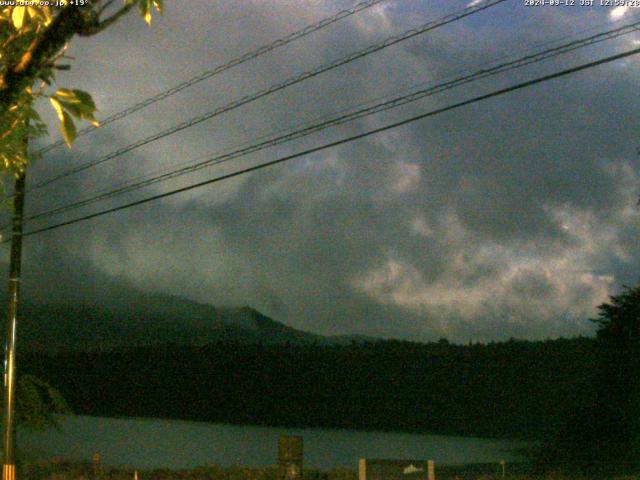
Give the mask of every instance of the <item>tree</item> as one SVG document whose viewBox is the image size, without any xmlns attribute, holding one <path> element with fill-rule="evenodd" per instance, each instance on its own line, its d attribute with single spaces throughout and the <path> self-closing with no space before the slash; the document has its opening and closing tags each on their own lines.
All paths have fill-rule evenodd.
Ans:
<svg viewBox="0 0 640 480">
<path fill-rule="evenodd" d="M 550 443 L 544 445 L 538 453 L 538 459 L 543 469 L 561 469 L 576 470 L 590 474 L 602 473 L 611 474 L 637 474 L 640 470 L 640 285 L 634 288 L 624 287 L 622 294 L 610 297 L 609 303 L 604 303 L 598 307 L 598 318 L 591 320 L 598 325 L 597 336 L 597 355 L 591 391 L 580 392 L 584 405 L 572 415 Z"/>
<path fill-rule="evenodd" d="M 89 93 L 77 89 L 59 88 L 55 91 L 51 88 L 55 80 L 55 70 L 70 70 L 65 51 L 73 36 L 92 36 L 104 30 L 117 21 L 137 5 L 146 22 L 150 24 L 152 6 L 161 13 L 163 0 L 126 0 L 120 5 L 114 0 L 57 0 L 53 2 L 36 2 L 17 0 L 8 5 L 0 4 L 0 172 L 10 172 L 15 178 L 13 231 L 10 264 L 8 322 L 5 361 L 3 428 L 3 480 L 15 479 L 14 450 L 15 406 L 18 402 L 18 417 L 41 426 L 46 424 L 52 412 L 61 411 L 62 404 L 55 392 L 45 383 L 33 377 L 24 377 L 20 380 L 15 395 L 15 352 L 14 347 L 19 294 L 22 228 L 22 210 L 25 188 L 25 173 L 28 161 L 28 139 L 46 134 L 47 128 L 34 108 L 35 101 L 40 97 L 48 97 L 58 116 L 63 137 L 69 148 L 77 135 L 74 119 L 86 120 L 98 127 L 94 114 L 96 107 Z"/>
<path fill-rule="evenodd" d="M 17 393 L 17 412 L 18 422 L 23 426 L 30 429 L 39 430 L 51 427 L 57 427 L 59 423 L 55 415 L 71 413 L 71 410 L 59 391 L 46 382 L 32 375 L 26 374 L 21 376 L 18 382 Z"/>
<path fill-rule="evenodd" d="M 607 442 L 610 460 L 614 462 L 624 471 L 637 472 L 640 467 L 640 285 L 634 288 L 626 287 L 620 295 L 610 297 L 610 302 L 600 305 L 598 318 L 593 320 L 598 325 L 597 338 L 601 353 L 598 391 L 600 412 L 603 429 L 601 433 Z"/>
<path fill-rule="evenodd" d="M 46 134 L 47 128 L 34 108 L 34 102 L 39 97 L 48 97 L 59 118 L 61 131 L 66 142 L 70 147 L 76 136 L 76 128 L 73 119 L 86 120 L 98 126 L 94 116 L 96 106 L 88 93 L 75 89 L 60 88 L 52 92 L 51 86 L 55 81 L 55 70 L 67 70 L 71 67 L 65 53 L 68 44 L 74 36 L 92 36 L 106 29 L 136 6 L 147 23 L 151 22 L 152 6 L 161 13 L 164 0 L 125 0 L 123 5 L 118 7 L 114 0 L 77 0 L 71 3 L 67 0 L 54 2 L 61 6 L 50 6 L 36 2 L 17 2 L 0 10 L 0 171 L 11 171 L 16 178 L 23 173 L 28 162 L 24 144 L 25 138 Z"/>
</svg>

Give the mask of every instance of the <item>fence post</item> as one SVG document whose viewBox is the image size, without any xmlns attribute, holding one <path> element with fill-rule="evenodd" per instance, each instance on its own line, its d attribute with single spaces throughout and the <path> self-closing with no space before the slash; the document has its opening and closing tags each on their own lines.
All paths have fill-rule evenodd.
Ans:
<svg viewBox="0 0 640 480">
<path fill-rule="evenodd" d="M 97 479 L 101 477 L 101 457 L 99 453 L 95 452 L 92 456 L 92 462 L 93 468 L 94 478 Z"/>
<path fill-rule="evenodd" d="M 366 480 L 367 475 L 366 474 L 366 459 L 364 458 L 360 458 L 358 462 L 358 480 Z"/>
<path fill-rule="evenodd" d="M 303 467 L 303 438 L 299 436 L 280 435 L 278 443 L 278 480 L 301 480 Z"/>
<path fill-rule="evenodd" d="M 435 474 L 434 461 L 432 460 L 428 460 L 427 464 L 428 466 L 428 480 L 435 480 Z"/>
</svg>

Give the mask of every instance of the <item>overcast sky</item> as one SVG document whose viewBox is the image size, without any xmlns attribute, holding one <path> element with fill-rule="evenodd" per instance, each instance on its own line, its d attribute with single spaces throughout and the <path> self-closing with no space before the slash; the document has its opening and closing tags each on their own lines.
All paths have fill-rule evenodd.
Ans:
<svg viewBox="0 0 640 480">
<path fill-rule="evenodd" d="M 446 337 L 454 341 L 538 338 L 590 334 L 596 307 L 626 284 L 636 285 L 640 277 L 639 226 L 640 162 L 635 150 L 640 143 L 639 55 L 482 102 L 230 180 L 27 239 L 25 245 L 25 296 L 36 301 L 71 298 L 79 293 L 96 302 L 118 302 L 116 284 L 167 293 L 218 305 L 249 305 L 293 327 L 324 334 L 353 333 L 422 340 Z M 505 58 L 511 58 L 632 21 L 637 11 L 596 6 L 526 7 L 523 0 L 511 1 L 412 39 L 151 144 L 28 196 L 28 213 L 50 208 L 161 170 L 178 166 L 373 100 L 398 95 Z M 291 0 L 167 0 L 165 16 L 155 17 L 150 28 L 135 14 L 97 37 L 74 40 L 70 53 L 75 57 L 72 71 L 59 76 L 59 85 L 87 90 L 94 95 L 101 118 L 356 3 L 349 1 Z M 216 77 L 79 139 L 73 149 L 59 148 L 48 153 L 29 173 L 31 184 L 282 80 L 466 6 L 469 0 L 390 0 Z M 33 228 L 186 185 L 373 128 L 505 86 L 638 46 L 640 34 L 632 34 L 549 61 L 466 86 L 387 112 L 57 217 L 30 224 Z M 60 137 L 55 124 L 44 144 Z M 43 103 L 40 110 L 51 119 L 50 107 Z"/>
</svg>

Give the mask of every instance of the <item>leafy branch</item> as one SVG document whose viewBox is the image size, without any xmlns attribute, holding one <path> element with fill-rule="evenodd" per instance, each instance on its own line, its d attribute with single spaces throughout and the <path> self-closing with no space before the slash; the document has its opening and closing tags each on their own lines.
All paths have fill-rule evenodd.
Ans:
<svg viewBox="0 0 640 480">
<path fill-rule="evenodd" d="M 95 126 L 99 125 L 94 116 L 96 107 L 89 93 L 76 89 L 58 88 L 53 94 L 46 91 L 55 81 L 55 72 L 72 68 L 68 63 L 59 63 L 62 59 L 69 60 L 64 55 L 67 46 L 74 36 L 92 36 L 108 28 L 137 6 L 141 16 L 150 25 L 153 8 L 161 14 L 163 9 L 163 0 L 126 0 L 117 8 L 115 0 L 94 0 L 82 5 L 72 5 L 67 2 L 61 2 L 61 6 L 6 6 L 0 10 L 0 170 L 12 171 L 15 176 L 24 171 L 27 161 L 22 146 L 26 135 L 30 137 L 47 134 L 47 128 L 33 107 L 35 100 L 42 96 L 48 97 L 57 114 L 62 135 L 69 148 L 76 137 L 75 121 L 88 121 Z M 43 83 L 34 91 L 33 86 L 39 80 Z"/>
</svg>

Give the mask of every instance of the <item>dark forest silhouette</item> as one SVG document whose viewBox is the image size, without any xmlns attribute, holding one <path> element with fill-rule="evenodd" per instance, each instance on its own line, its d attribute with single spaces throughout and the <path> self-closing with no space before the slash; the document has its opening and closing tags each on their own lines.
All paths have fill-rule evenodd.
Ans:
<svg viewBox="0 0 640 480">
<path fill-rule="evenodd" d="M 597 362 L 595 340 L 587 338 L 535 342 L 514 340 L 502 343 L 457 346 L 444 341 L 426 344 L 397 341 L 352 344 L 347 346 L 307 345 L 255 345 L 219 343 L 198 347 L 173 346 L 138 348 L 89 353 L 81 352 L 51 355 L 33 354 L 23 358 L 22 369 L 48 380 L 60 390 L 76 413 L 112 416 L 146 416 L 235 423 L 334 427 L 413 431 L 506 437 L 539 438 L 557 428 L 569 412 L 585 407 L 592 391 Z"/>
<path fill-rule="evenodd" d="M 598 324 L 596 347 L 598 363 L 593 386 L 586 406 L 574 410 L 568 420 L 552 440 L 544 445 L 539 455 L 544 465 L 564 466 L 587 473 L 597 472 L 623 474 L 637 473 L 640 469 L 640 286 L 633 288 L 626 287 L 620 295 L 612 296 L 609 302 L 600 306 L 598 318 L 592 320 Z"/>
</svg>

